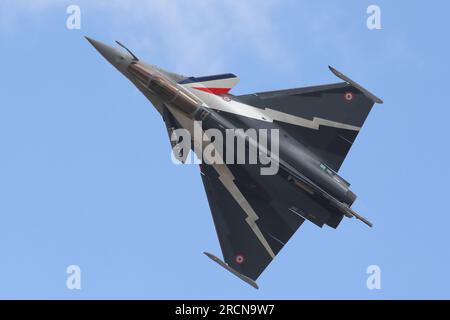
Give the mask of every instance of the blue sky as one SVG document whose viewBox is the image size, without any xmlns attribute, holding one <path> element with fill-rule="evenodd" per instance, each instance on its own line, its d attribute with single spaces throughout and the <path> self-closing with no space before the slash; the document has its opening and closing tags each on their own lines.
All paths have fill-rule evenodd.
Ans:
<svg viewBox="0 0 450 320">
<path fill-rule="evenodd" d="M 448 199 L 449 164 L 448 132 L 449 104 L 446 98 L 449 50 L 446 20 L 450 7 L 447 2 L 367 1 L 164 1 L 50 1 L 5 1 L 0 4 L 1 75 L 0 79 L 0 298 L 58 298 L 217 299 L 307 299 L 450 298 L 450 256 L 449 243 L 450 205 Z M 373 229 L 347 218 L 337 230 L 305 223 L 258 280 L 259 290 L 253 289 L 203 256 L 202 251 L 221 253 L 197 165 L 177 166 L 170 161 L 170 146 L 162 120 L 146 99 L 84 40 L 84 34 L 109 43 L 119 39 L 144 60 L 189 76 L 232 72 L 242 77 L 233 94 L 337 82 L 326 65 L 337 67 L 386 101 L 374 108 L 340 172 L 359 196 L 353 207 L 376 224 Z M 66 29 L 66 7 L 72 3 L 81 6 L 81 30 Z M 381 290 L 366 289 L 366 268 L 374 263 L 382 269 Z M 66 267 L 73 264 L 81 266 L 81 290 L 66 289 Z M 366 8 L 373 3 L 381 7 L 382 30 L 368 30 Z"/>
</svg>

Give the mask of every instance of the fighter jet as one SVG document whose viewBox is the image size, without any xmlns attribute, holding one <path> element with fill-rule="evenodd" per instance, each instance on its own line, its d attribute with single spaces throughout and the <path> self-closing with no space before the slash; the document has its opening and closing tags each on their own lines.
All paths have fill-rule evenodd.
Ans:
<svg viewBox="0 0 450 320">
<path fill-rule="evenodd" d="M 337 83 L 275 91 L 236 95 L 229 92 L 240 80 L 232 73 L 197 77 L 179 75 L 142 61 L 131 51 L 119 42 L 117 48 L 86 37 L 99 53 L 138 88 L 158 111 L 166 125 L 173 148 L 177 145 L 177 129 L 185 129 L 194 136 L 191 149 L 200 158 L 205 143 L 195 138 L 195 123 L 201 122 L 201 132 L 205 134 L 211 128 L 221 132 L 240 128 L 244 130 L 255 129 L 277 132 L 278 142 L 270 135 L 269 142 L 262 146 L 264 140 L 244 135 L 246 153 L 260 146 L 265 158 L 278 165 L 275 174 L 262 174 L 264 163 L 231 162 L 203 162 L 199 167 L 223 255 L 223 260 L 208 252 L 204 254 L 255 288 L 257 279 L 301 225 L 307 220 L 320 227 L 327 226 L 337 228 L 344 216 L 359 219 L 372 228 L 372 223 L 351 208 L 357 196 L 350 190 L 350 183 L 337 174 L 374 104 L 384 102 L 348 77 L 330 66 L 330 71 L 343 81 Z M 231 154 L 231 159 L 236 159 L 235 151 L 224 148 L 216 153 L 223 158 Z M 277 152 L 269 151 L 267 146 L 278 144 Z M 183 161 L 187 156 L 178 154 Z"/>
</svg>

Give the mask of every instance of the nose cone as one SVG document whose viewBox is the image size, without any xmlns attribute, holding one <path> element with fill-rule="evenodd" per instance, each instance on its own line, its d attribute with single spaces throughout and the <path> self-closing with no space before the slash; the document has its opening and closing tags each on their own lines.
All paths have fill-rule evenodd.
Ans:
<svg viewBox="0 0 450 320">
<path fill-rule="evenodd" d="M 85 37 L 94 48 L 109 62 L 116 68 L 121 72 L 125 74 L 127 67 L 131 61 L 130 57 L 119 50 L 113 47 L 88 37 Z"/>
<path fill-rule="evenodd" d="M 118 59 L 118 53 L 119 53 L 115 48 L 105 44 L 99 41 L 92 39 L 88 37 L 85 37 L 94 48 L 107 60 L 112 64 L 115 64 L 117 59 Z"/>
</svg>

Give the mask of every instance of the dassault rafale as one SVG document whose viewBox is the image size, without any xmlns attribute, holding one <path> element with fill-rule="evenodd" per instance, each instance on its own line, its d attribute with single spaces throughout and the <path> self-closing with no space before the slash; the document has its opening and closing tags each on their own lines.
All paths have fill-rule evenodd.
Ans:
<svg viewBox="0 0 450 320">
<path fill-rule="evenodd" d="M 239 81 L 238 77 L 231 73 L 199 77 L 183 76 L 141 61 L 135 54 L 119 42 L 120 49 L 86 37 L 99 53 L 138 88 L 159 112 L 166 125 L 174 155 L 182 162 L 187 160 L 187 152 L 180 147 L 180 129 L 187 131 L 190 148 L 199 159 L 204 159 L 200 165 L 200 171 L 223 256 L 223 260 L 210 253 L 204 252 L 208 257 L 252 286 L 258 288 L 256 280 L 301 225 L 307 220 L 320 227 L 326 225 L 335 229 L 344 217 L 355 218 L 372 227 L 372 223 L 351 208 L 357 196 L 350 189 L 350 183 L 337 173 L 341 166 L 374 104 L 383 101 L 333 67 L 329 67 L 330 71 L 343 81 L 339 83 L 241 95 L 233 95 L 229 92 Z M 219 148 L 217 132 L 227 135 L 229 130 L 234 130 L 235 137 L 244 141 L 244 156 L 236 144 Z M 217 150 L 208 154 L 225 161 L 208 161 L 205 157 L 205 135 Z M 264 137 L 253 136 L 246 133 L 250 129 L 268 132 Z M 243 161 L 252 151 L 260 161 Z M 214 137 L 208 136 L 208 132 L 215 132 Z"/>
</svg>

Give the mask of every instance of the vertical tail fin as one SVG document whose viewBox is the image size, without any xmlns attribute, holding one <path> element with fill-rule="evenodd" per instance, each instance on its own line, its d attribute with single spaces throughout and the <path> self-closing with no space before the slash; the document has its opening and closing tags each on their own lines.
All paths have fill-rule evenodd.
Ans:
<svg viewBox="0 0 450 320">
<path fill-rule="evenodd" d="M 200 77 L 189 77 L 179 83 L 187 88 L 194 89 L 202 91 L 213 94 L 226 94 L 239 82 L 239 78 L 236 75 L 228 73 L 230 74 L 224 74 L 208 76 Z"/>
</svg>

